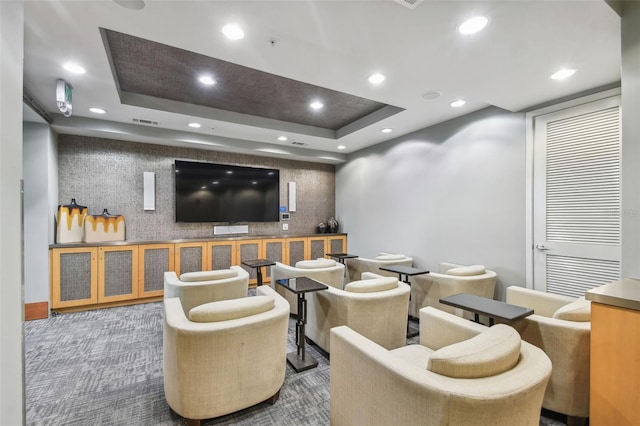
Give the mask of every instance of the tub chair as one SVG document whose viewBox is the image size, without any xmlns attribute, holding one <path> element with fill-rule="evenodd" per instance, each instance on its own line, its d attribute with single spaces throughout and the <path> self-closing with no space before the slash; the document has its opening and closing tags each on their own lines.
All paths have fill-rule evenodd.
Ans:
<svg viewBox="0 0 640 426">
<path fill-rule="evenodd" d="M 583 424 L 589 415 L 590 361 L 590 301 L 584 299 L 552 294 L 510 285 L 506 290 L 506 302 L 535 310 L 534 314 L 512 324 L 518 330 L 524 340 L 542 349 L 549 357 L 553 364 L 553 371 L 544 398 L 543 407 L 549 410 L 567 415 L 571 424 Z"/>
<path fill-rule="evenodd" d="M 185 312 L 179 298 L 164 299 L 163 356 L 165 398 L 172 410 L 187 420 L 187 424 L 199 425 L 202 420 L 225 415 L 265 401 L 275 404 L 285 377 L 289 307 L 286 301 L 268 286 L 261 286 L 256 289 L 257 296 L 206 303 Z"/>
<path fill-rule="evenodd" d="M 285 278 L 308 277 L 323 283 L 329 286 L 342 289 L 344 282 L 345 265 L 330 259 L 319 258 L 314 260 L 306 260 L 297 262 L 294 267 L 278 262 L 271 267 L 271 286 L 290 303 L 290 309 L 292 314 L 297 315 L 297 299 L 296 295 L 280 286 L 276 284 L 276 280 Z"/>
<path fill-rule="evenodd" d="M 193 307 L 209 302 L 239 298 L 247 296 L 248 292 L 249 273 L 239 266 L 231 266 L 230 269 L 184 273 L 178 278 L 175 272 L 171 271 L 164 274 L 164 299 L 169 298 L 178 297 L 182 304 L 184 311 L 188 313 Z"/>
<path fill-rule="evenodd" d="M 517 332 L 508 325 L 499 324 L 489 328 L 431 307 L 420 310 L 420 343 L 388 350 L 346 326 L 333 328 L 331 332 L 330 409 L 331 424 L 335 426 L 349 425 L 506 426 L 538 426 L 543 396 L 552 368 L 550 360 L 542 350 L 521 340 Z"/>
<path fill-rule="evenodd" d="M 487 298 L 493 299 L 497 275 L 494 271 L 487 270 L 481 265 L 464 266 L 451 263 L 440 263 L 440 268 L 438 272 L 413 276 L 409 279 L 412 289 L 410 308 L 410 315 L 417 318 L 422 307 L 430 306 L 469 319 L 473 319 L 473 314 L 447 305 L 441 304 L 438 299 L 460 293 L 467 293 Z"/>
<path fill-rule="evenodd" d="M 364 280 L 355 281 L 347 284 L 344 289 L 330 287 L 326 290 L 307 294 L 307 313 L 306 336 L 326 352 L 330 352 L 330 329 L 337 326 L 346 325 L 385 348 L 391 349 L 406 345 L 407 314 L 410 290 L 409 286 L 393 277 L 386 277 L 371 273 L 363 273 Z"/>
<path fill-rule="evenodd" d="M 366 258 L 362 257 L 346 259 L 347 273 L 347 282 L 360 280 L 362 272 L 370 272 L 385 276 L 396 277 L 397 279 L 398 274 L 379 270 L 380 267 L 396 265 L 407 266 L 412 266 L 413 258 L 400 254 L 395 254 L 383 252 L 374 258 Z"/>
</svg>

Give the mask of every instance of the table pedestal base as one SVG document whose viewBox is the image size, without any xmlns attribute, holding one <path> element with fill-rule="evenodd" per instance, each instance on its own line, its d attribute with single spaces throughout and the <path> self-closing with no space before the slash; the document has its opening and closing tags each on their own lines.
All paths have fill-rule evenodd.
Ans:
<svg viewBox="0 0 640 426">
<path fill-rule="evenodd" d="M 300 372 L 317 367 L 318 363 L 309 353 L 305 354 L 305 358 L 303 361 L 302 357 L 297 354 L 297 352 L 288 353 L 286 357 L 288 362 L 296 372 Z"/>
</svg>

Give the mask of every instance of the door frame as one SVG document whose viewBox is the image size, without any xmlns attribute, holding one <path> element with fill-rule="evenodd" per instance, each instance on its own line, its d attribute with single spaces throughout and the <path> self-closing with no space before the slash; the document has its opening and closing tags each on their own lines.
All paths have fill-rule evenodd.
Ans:
<svg viewBox="0 0 640 426">
<path fill-rule="evenodd" d="M 525 211 L 525 288 L 534 289 L 534 266 L 535 244 L 533 232 L 534 228 L 534 155 L 535 132 L 534 123 L 536 117 L 552 113 L 597 101 L 621 95 L 621 87 L 607 90 L 571 100 L 533 110 L 526 113 L 525 117 L 525 184 L 526 188 Z"/>
</svg>

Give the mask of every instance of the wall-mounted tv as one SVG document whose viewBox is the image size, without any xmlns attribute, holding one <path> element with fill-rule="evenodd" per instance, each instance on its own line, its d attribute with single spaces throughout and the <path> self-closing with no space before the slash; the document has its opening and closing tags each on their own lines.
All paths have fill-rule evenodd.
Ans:
<svg viewBox="0 0 640 426">
<path fill-rule="evenodd" d="M 275 222 L 279 221 L 279 170 L 231 165 L 175 160 L 175 192 L 176 222 Z"/>
</svg>

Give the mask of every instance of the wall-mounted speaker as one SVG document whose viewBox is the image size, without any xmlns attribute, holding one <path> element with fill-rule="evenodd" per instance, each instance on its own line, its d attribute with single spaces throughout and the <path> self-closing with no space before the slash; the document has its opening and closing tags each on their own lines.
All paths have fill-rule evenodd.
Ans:
<svg viewBox="0 0 640 426">
<path fill-rule="evenodd" d="M 143 210 L 148 211 L 155 210 L 155 173 L 151 172 L 143 172 Z"/>
<path fill-rule="evenodd" d="M 289 182 L 288 184 L 288 188 L 289 202 L 288 209 L 291 213 L 296 211 L 296 182 Z"/>
</svg>

